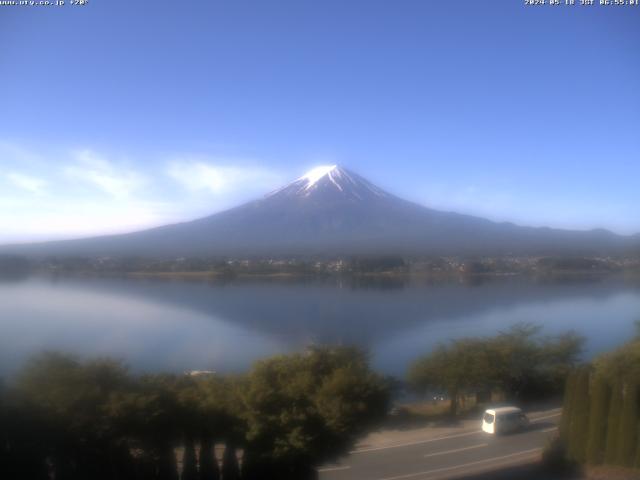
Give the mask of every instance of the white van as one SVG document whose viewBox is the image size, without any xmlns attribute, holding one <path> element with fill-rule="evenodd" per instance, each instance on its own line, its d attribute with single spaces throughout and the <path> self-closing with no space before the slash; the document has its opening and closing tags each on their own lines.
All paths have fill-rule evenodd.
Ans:
<svg viewBox="0 0 640 480">
<path fill-rule="evenodd" d="M 492 434 L 513 432 L 524 428 L 529 425 L 529 420 L 519 407 L 503 407 L 486 410 L 483 416 L 482 423 L 482 431 Z"/>
</svg>

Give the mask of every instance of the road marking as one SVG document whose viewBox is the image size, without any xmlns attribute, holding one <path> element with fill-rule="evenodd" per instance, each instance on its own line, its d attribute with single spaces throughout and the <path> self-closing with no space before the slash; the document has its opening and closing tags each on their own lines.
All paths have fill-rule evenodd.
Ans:
<svg viewBox="0 0 640 480">
<path fill-rule="evenodd" d="M 473 449 L 480 448 L 488 446 L 488 445 L 489 444 L 485 443 L 484 444 L 480 444 L 461 448 L 450 450 L 438 452 L 433 453 L 424 455 L 425 458 L 430 457 L 449 454 Z"/>
<path fill-rule="evenodd" d="M 551 432 L 559 429 L 557 428 L 559 427 L 551 427 L 553 428 L 549 428 L 542 430 L 541 429 L 541 433 L 546 433 Z"/>
<path fill-rule="evenodd" d="M 416 441 L 397 444 L 394 444 L 377 447 L 362 448 L 348 452 L 350 454 L 356 454 L 404 447 L 429 443 L 436 441 L 451 439 L 482 433 L 482 430 L 475 430 L 458 434 Z M 534 423 L 538 421 L 559 416 L 562 414 L 561 409 L 554 409 L 550 411 L 560 410 L 556 413 L 555 413 L 532 419 L 530 423 Z"/>
<path fill-rule="evenodd" d="M 390 445 L 378 447 L 373 447 L 350 451 L 349 454 L 355 454 L 388 449 L 397 448 L 428 443 L 444 440 L 478 434 L 483 432 L 480 430 L 473 430 L 475 431 L 461 433 L 452 435 L 411 442 Z"/>
<path fill-rule="evenodd" d="M 525 463 L 539 460 L 541 449 L 540 451 L 520 456 L 515 459 L 507 459 L 499 461 L 495 463 L 478 466 L 452 472 L 444 472 L 439 475 L 433 476 L 425 477 L 421 480 L 449 480 L 455 477 L 458 478 L 464 475 L 478 475 L 485 474 L 492 471 L 496 472 L 503 468 L 510 467 Z"/>
<path fill-rule="evenodd" d="M 351 468 L 351 466 L 335 466 L 337 467 L 332 467 L 318 468 L 317 471 L 320 472 L 329 472 L 334 471 L 347 470 Z"/>
<path fill-rule="evenodd" d="M 547 415 L 542 417 L 538 417 L 534 419 L 530 420 L 533 422 L 537 422 L 537 421 L 555 417 L 563 415 L 562 414 L 562 412 L 558 412 L 558 413 Z"/>
<path fill-rule="evenodd" d="M 527 454 L 542 452 L 543 448 L 536 448 L 507 455 L 467 463 L 454 466 L 425 471 L 402 475 L 383 478 L 379 480 L 398 480 L 422 476 L 437 473 L 464 468 L 489 462 L 494 462 Z"/>
</svg>

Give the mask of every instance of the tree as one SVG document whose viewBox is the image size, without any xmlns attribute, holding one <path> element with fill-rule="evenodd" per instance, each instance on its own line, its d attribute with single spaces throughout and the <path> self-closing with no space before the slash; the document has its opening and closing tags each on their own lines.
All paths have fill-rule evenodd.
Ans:
<svg viewBox="0 0 640 480">
<path fill-rule="evenodd" d="M 540 345 L 542 362 L 539 366 L 542 370 L 544 376 L 553 384 L 562 384 L 567 375 L 575 366 L 579 364 L 584 345 L 585 338 L 572 330 L 553 337 L 545 337 L 540 340 Z"/>
<path fill-rule="evenodd" d="M 46 467 L 46 457 L 50 451 L 51 447 L 46 418 L 36 409 L 32 405 L 26 404 L 22 398 L 0 385 L 0 478 L 26 478 L 32 480 L 48 480 L 49 476 Z"/>
<path fill-rule="evenodd" d="M 250 373 L 243 388 L 243 417 L 247 426 L 245 451 L 251 456 L 251 462 L 277 471 L 273 478 L 300 478 L 300 471 L 321 463 L 345 452 L 353 443 L 358 434 L 385 415 L 388 407 L 388 391 L 385 380 L 369 370 L 367 356 L 357 349 L 342 347 L 315 347 L 302 354 L 280 356 L 257 363 Z"/>
<path fill-rule="evenodd" d="M 638 388 L 635 382 L 630 381 L 625 386 L 623 403 L 619 427 L 617 446 L 618 454 L 617 453 L 616 463 L 622 466 L 633 467 L 637 448 L 638 412 Z"/>
<path fill-rule="evenodd" d="M 467 393 L 494 388 L 499 388 L 510 398 L 517 400 L 526 400 L 555 393 L 577 362 L 583 343 L 583 338 L 571 332 L 555 337 L 539 337 L 540 327 L 522 322 L 492 338 L 465 338 L 439 345 L 429 354 L 419 359 L 410 367 L 408 375 L 409 382 L 418 389 L 443 389 L 447 391 L 451 400 L 450 414 L 455 415 L 457 411 L 458 399 Z"/>
<path fill-rule="evenodd" d="M 497 380 L 500 387 L 509 397 L 515 400 L 523 400 L 532 399 L 554 393 L 561 393 L 555 391 L 558 385 L 562 385 L 569 372 L 574 368 L 578 361 L 584 342 L 584 338 L 573 332 L 568 332 L 555 337 L 540 337 L 541 327 L 528 323 L 518 323 L 489 341 L 493 357 L 491 362 L 496 372 Z"/>
<path fill-rule="evenodd" d="M 214 375 L 195 379 L 196 392 L 194 394 L 197 398 L 194 408 L 198 411 L 197 427 L 199 431 L 199 436 L 212 441 L 216 434 L 220 437 L 238 439 L 244 436 L 246 428 L 242 418 L 244 410 L 242 391 L 246 383 L 246 377 L 225 377 Z"/>
<path fill-rule="evenodd" d="M 640 378 L 640 338 L 637 337 L 614 351 L 600 356 L 593 362 L 597 372 L 607 378 L 626 379 L 636 379 Z"/>
<path fill-rule="evenodd" d="M 176 379 L 173 375 L 146 375 L 139 378 L 125 392 L 111 399 L 109 407 L 113 417 L 117 419 L 117 428 L 123 432 L 128 447 L 141 452 L 143 461 L 153 470 L 157 471 L 158 480 L 175 480 L 178 476 L 174 447 L 182 435 L 182 429 L 179 423 L 184 420 L 183 411 L 175 393 Z"/>
<path fill-rule="evenodd" d="M 460 397 L 469 392 L 484 388 L 494 382 L 486 342 L 479 339 L 462 339 L 438 345 L 434 351 L 428 355 L 417 360 L 410 368 L 408 375 L 409 382 L 417 389 L 426 390 L 445 389 L 450 399 L 450 416 L 456 415 Z"/>
<path fill-rule="evenodd" d="M 594 375 L 591 391 L 591 396 L 589 416 L 589 422 L 588 437 L 586 457 L 587 462 L 594 465 L 601 464 L 604 460 L 605 443 L 607 428 L 607 417 L 611 393 L 611 389 L 607 380 L 600 375 Z"/>
<path fill-rule="evenodd" d="M 83 363 L 74 357 L 57 353 L 43 353 L 30 360 L 17 377 L 17 393 L 47 418 L 48 428 L 55 441 L 52 442 L 50 456 L 53 461 L 56 478 L 105 478 L 108 472 L 119 469 L 120 465 L 115 464 L 114 458 L 122 459 L 111 454 L 118 448 L 121 436 L 109 407 L 112 399 L 126 390 L 131 385 L 126 367 L 117 362 L 102 359 L 94 360 Z"/>
<path fill-rule="evenodd" d="M 542 355 L 535 338 L 540 333 L 541 327 L 526 323 L 520 323 L 513 326 L 508 330 L 500 333 L 491 343 L 494 359 L 493 363 L 496 367 L 496 375 L 502 389 L 511 399 L 520 399 L 528 388 L 536 376 L 536 370 L 543 361 Z"/>
<path fill-rule="evenodd" d="M 575 384 L 575 391 L 571 402 L 568 449 L 568 454 L 571 460 L 582 463 L 586 460 L 586 451 L 589 422 L 589 391 L 590 367 L 581 367 L 577 373 Z"/>
<path fill-rule="evenodd" d="M 247 478 L 259 471 L 261 478 L 298 479 L 312 478 L 315 466 L 345 452 L 360 432 L 385 415 L 388 407 L 388 386 L 386 381 L 369 369 L 367 356 L 357 349 L 317 347 L 302 354 L 283 356 L 259 362 L 247 376 L 225 378 L 215 377 L 195 378 L 161 374 L 132 377 L 120 363 L 104 360 L 81 361 L 74 357 L 58 354 L 46 354 L 33 359 L 18 377 L 15 390 L 16 401 L 10 407 L 6 388 L 0 392 L 0 473 L 7 478 L 48 479 L 44 460 L 51 462 L 56 480 L 94 479 L 98 480 L 129 479 L 178 480 L 175 447 L 184 444 L 182 480 L 217 480 L 220 474 L 213 452 L 214 439 L 224 439 L 227 444 L 223 469 L 223 480 L 238 480 L 239 468 L 235 453 L 237 445 L 246 452 Z M 195 443 L 201 441 L 200 472 L 196 467 Z"/>
<path fill-rule="evenodd" d="M 563 401 L 562 415 L 559 428 L 559 433 L 561 441 L 566 445 L 569 439 L 571 421 L 572 405 L 575 394 L 576 388 L 577 372 L 571 372 L 568 376 L 565 383 L 565 389 Z"/>
<path fill-rule="evenodd" d="M 613 388 L 609 412 L 605 459 L 605 463 L 618 463 L 624 465 L 629 465 L 636 462 L 632 460 L 635 441 L 639 438 L 637 430 L 637 395 L 637 383 L 640 376 L 640 338 L 636 335 L 632 340 L 614 351 L 600 356 L 594 362 L 596 372 L 606 378 L 613 379 Z"/>
<path fill-rule="evenodd" d="M 609 464 L 613 464 L 616 462 L 618 451 L 618 444 L 621 413 L 623 406 L 623 385 L 621 381 L 616 380 L 612 388 L 612 393 L 607 421 L 607 432 L 605 454 L 605 463 Z"/>
<path fill-rule="evenodd" d="M 593 361 L 592 388 L 588 389 L 589 370 L 585 367 L 568 377 L 561 426 L 561 437 L 568 445 L 569 458 L 579 462 L 614 464 L 629 467 L 640 467 L 639 397 L 638 379 L 640 374 L 640 339 L 636 338 L 614 351 L 600 356 Z M 587 412 L 590 418 L 586 421 Z"/>
</svg>

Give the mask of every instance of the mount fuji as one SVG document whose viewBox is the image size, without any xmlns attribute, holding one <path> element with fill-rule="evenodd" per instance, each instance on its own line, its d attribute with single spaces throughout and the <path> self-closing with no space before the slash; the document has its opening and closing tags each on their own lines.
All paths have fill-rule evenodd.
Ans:
<svg viewBox="0 0 640 480">
<path fill-rule="evenodd" d="M 254 256 L 382 254 L 425 255 L 490 255 L 607 254 L 620 252 L 640 243 L 638 238 L 621 236 L 605 230 L 578 231 L 517 226 L 511 223 L 499 223 L 472 216 L 434 210 L 402 199 L 383 190 L 357 174 L 339 166 L 334 165 L 315 168 L 293 182 L 255 201 L 197 220 L 126 234 L 34 244 L 4 246 L 0 251 L 32 255 L 121 256 L 130 255 L 153 256 Z"/>
</svg>

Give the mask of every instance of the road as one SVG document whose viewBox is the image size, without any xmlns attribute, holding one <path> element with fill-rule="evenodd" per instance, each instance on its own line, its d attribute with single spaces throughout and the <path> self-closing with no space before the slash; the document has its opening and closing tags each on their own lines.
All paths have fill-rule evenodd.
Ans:
<svg viewBox="0 0 640 480">
<path fill-rule="evenodd" d="M 509 435 L 495 436 L 487 434 L 479 430 L 468 430 L 451 431 L 445 435 L 427 437 L 406 442 L 359 449 L 355 450 L 335 464 L 324 466 L 318 469 L 320 480 L 437 480 L 460 477 L 537 461 L 547 440 L 557 431 L 557 423 L 560 418 L 559 408 L 531 415 L 531 425 L 527 430 Z"/>
</svg>

